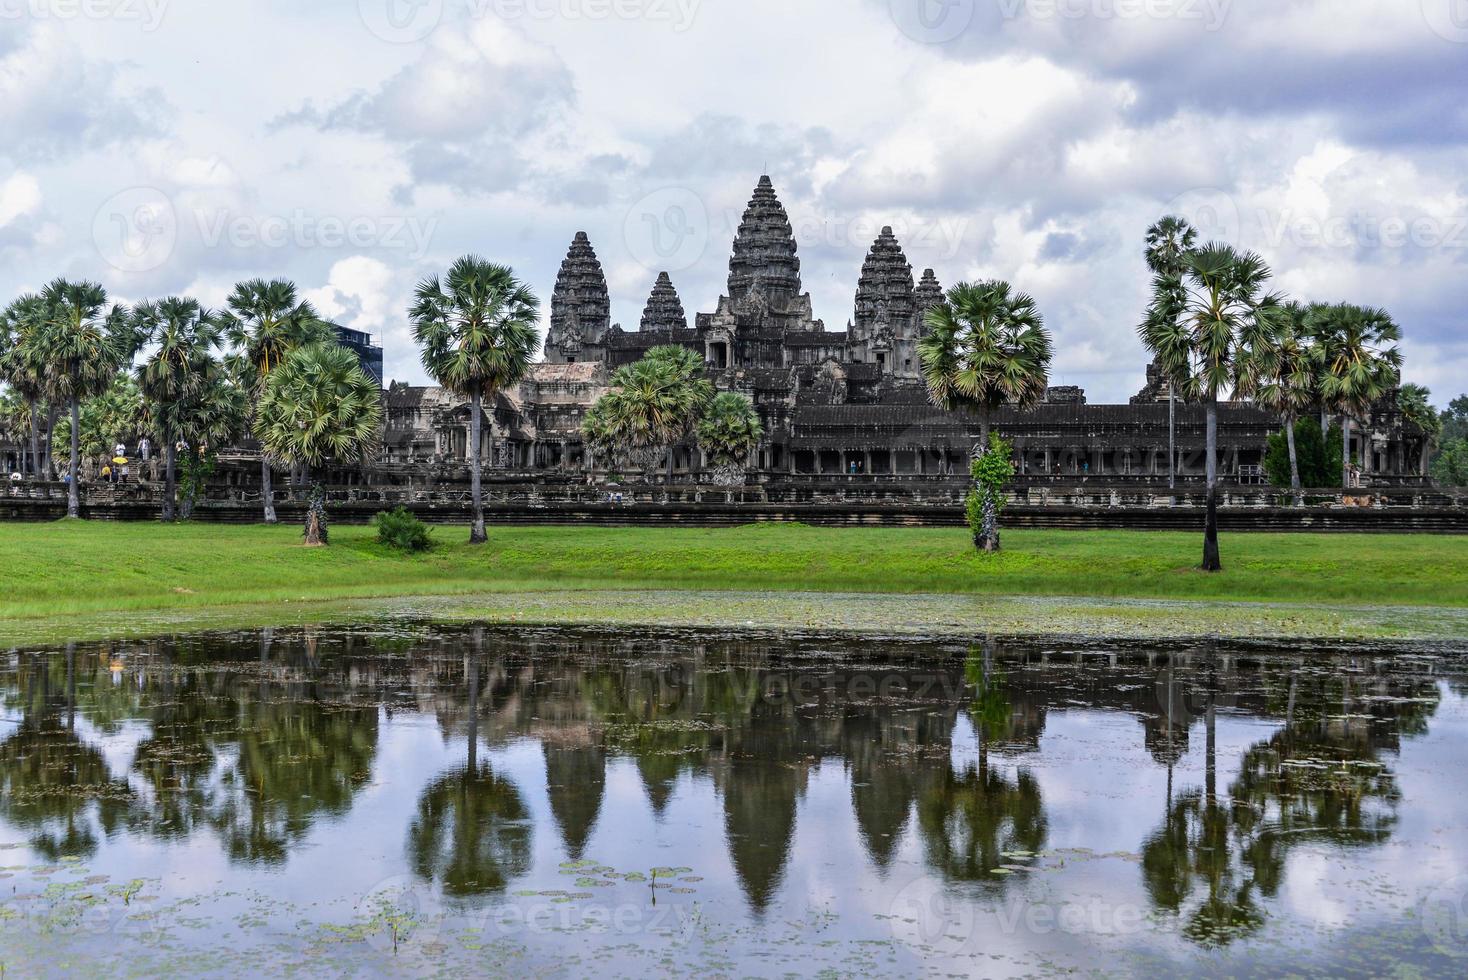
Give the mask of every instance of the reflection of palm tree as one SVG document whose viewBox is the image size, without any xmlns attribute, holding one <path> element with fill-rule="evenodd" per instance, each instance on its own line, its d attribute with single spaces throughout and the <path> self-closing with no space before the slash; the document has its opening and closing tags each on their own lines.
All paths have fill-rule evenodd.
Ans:
<svg viewBox="0 0 1468 980">
<path fill-rule="evenodd" d="M 1291 670 L 1284 692 L 1271 702 L 1286 716 L 1285 728 L 1245 751 L 1239 777 L 1229 789 L 1231 800 L 1220 804 L 1216 791 L 1215 695 L 1210 687 L 1206 712 L 1207 750 L 1205 790 L 1188 792 L 1167 807 L 1164 823 L 1143 845 L 1143 879 L 1155 907 L 1182 915 L 1199 883 L 1205 888 L 1200 900 L 1186 914 L 1183 935 L 1202 945 L 1224 945 L 1261 927 L 1265 916 L 1257 898 L 1276 896 L 1284 876 L 1289 849 L 1307 841 L 1345 848 L 1383 843 L 1393 830 L 1400 795 L 1391 772 L 1376 758 L 1384 744 L 1394 745 L 1400 728 L 1420 725 L 1428 698 L 1372 697 L 1363 705 L 1351 695 L 1350 680 L 1302 686 L 1298 671 Z M 1378 715 L 1367 724 L 1352 719 L 1365 710 Z M 1386 680 L 1384 693 L 1400 694 Z"/>
<path fill-rule="evenodd" d="M 20 686 L 22 718 L 19 728 L 0 744 L 0 815 L 31 833 L 30 846 L 51 861 L 64 856 L 85 857 L 94 853 L 99 842 L 93 824 L 93 812 L 103 832 L 109 834 L 122 826 L 134 796 L 124 780 L 114 779 L 102 753 L 78 736 L 74 727 L 76 701 L 75 650 L 67 647 L 65 684 L 56 696 L 52 692 L 50 658 L 32 657 L 29 677 L 22 677 Z"/>
<path fill-rule="evenodd" d="M 494 772 L 486 761 L 473 768 L 466 767 L 445 773 L 427 787 L 420 798 L 417 813 L 408 831 L 408 854 L 416 873 L 424 879 L 439 882 L 447 895 L 461 897 L 480 895 L 502 890 L 510 877 L 526 874 L 530 865 L 532 829 L 528 810 L 514 783 Z"/>
<path fill-rule="evenodd" d="M 509 877 L 526 873 L 530 864 L 532 827 L 529 812 L 513 782 L 495 773 L 487 762 L 478 762 L 479 666 L 483 648 L 483 629 L 473 630 L 471 653 L 465 660 L 464 675 L 468 712 L 467 765 L 442 775 L 424 790 L 408 834 L 408 853 L 416 873 L 426 879 L 439 881 L 446 895 L 464 897 L 504 890 Z"/>
<path fill-rule="evenodd" d="M 950 879 L 965 881 L 993 881 L 991 871 L 1012 861 L 1003 854 L 1022 851 L 1035 852 L 1043 847 L 1047 834 L 1047 822 L 1038 781 L 1026 770 L 1020 770 L 1013 782 L 983 763 L 956 771 L 947 769 L 924 789 L 918 800 L 918 824 L 929 863 Z"/>
</svg>

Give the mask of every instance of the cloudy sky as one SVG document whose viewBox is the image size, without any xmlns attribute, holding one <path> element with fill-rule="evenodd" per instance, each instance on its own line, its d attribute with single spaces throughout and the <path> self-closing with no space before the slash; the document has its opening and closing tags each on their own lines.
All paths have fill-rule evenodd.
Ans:
<svg viewBox="0 0 1468 980">
<path fill-rule="evenodd" d="M 1429 385 L 1441 404 L 1468 385 L 1468 0 L 310 0 L 0 0 L 0 299 L 61 275 L 100 279 L 124 302 L 182 292 L 218 305 L 238 278 L 288 276 L 336 320 L 380 336 L 392 378 L 423 379 L 402 314 L 414 283 L 469 250 L 512 264 L 548 302 L 559 262 L 576 230 L 588 231 L 609 274 L 615 320 L 634 328 L 657 271 L 668 268 L 689 310 L 712 310 L 723 284 L 732 232 L 760 172 L 771 174 L 797 228 L 807 288 L 829 329 L 845 328 L 864 251 L 884 224 L 893 224 L 918 272 L 931 265 L 943 281 L 1003 276 L 1036 296 L 1056 337 L 1055 383 L 1086 385 L 1093 401 L 1124 400 L 1142 384 L 1145 356 L 1133 333 L 1148 290 L 1140 249 L 1147 224 L 1169 210 L 1268 259 L 1280 289 L 1301 298 L 1387 306 L 1406 330 L 1407 378 Z"/>
</svg>

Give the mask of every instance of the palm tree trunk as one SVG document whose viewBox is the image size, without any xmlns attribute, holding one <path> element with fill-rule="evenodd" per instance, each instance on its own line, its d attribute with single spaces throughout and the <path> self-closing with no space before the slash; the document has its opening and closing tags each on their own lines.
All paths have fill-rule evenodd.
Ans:
<svg viewBox="0 0 1468 980">
<path fill-rule="evenodd" d="M 487 539 L 482 499 L 480 450 L 481 416 L 481 393 L 476 389 L 471 398 L 471 491 L 473 511 L 473 521 L 470 540 L 471 544 L 485 543 Z"/>
<path fill-rule="evenodd" d="M 976 544 L 981 550 L 990 553 L 1000 551 L 1000 539 L 998 527 L 998 504 L 979 481 L 975 480 L 975 490 L 979 495 L 981 503 L 981 525 Z M 975 455 L 976 460 L 989 452 L 991 442 L 991 422 L 990 411 L 987 406 L 980 411 L 980 436 Z"/>
<path fill-rule="evenodd" d="M 1206 499 L 1205 537 L 1202 569 L 1207 572 L 1222 571 L 1219 553 L 1217 517 L 1217 413 L 1216 399 L 1209 397 L 1206 407 L 1206 478 L 1207 482 Z"/>
<path fill-rule="evenodd" d="M 269 458 L 262 452 L 261 469 L 262 498 L 264 509 L 264 522 L 269 525 L 277 524 L 277 517 L 273 501 L 273 480 L 272 469 Z"/>
<path fill-rule="evenodd" d="M 70 445 L 68 501 L 68 518 L 80 518 L 79 476 L 80 444 L 80 413 L 79 398 L 73 394 L 70 405 Z"/>
<path fill-rule="evenodd" d="M 310 501 L 307 511 L 304 536 L 304 544 L 308 547 L 326 546 L 328 542 L 325 519 L 325 488 L 313 487 L 309 495 Z M 301 466 L 303 476 L 309 476 L 309 467 Z"/>
<path fill-rule="evenodd" d="M 176 464 L 177 448 L 171 432 L 164 431 L 163 435 L 165 440 L 164 493 L 162 507 L 162 519 L 166 522 L 174 521 L 176 514 Z"/>
<path fill-rule="evenodd" d="M 1351 419 L 1348 414 L 1342 413 L 1342 436 L 1343 488 L 1350 489 L 1349 469 L 1350 463 L 1350 447 Z"/>
<path fill-rule="evenodd" d="M 1169 490 L 1176 490 L 1176 438 L 1175 434 L 1176 420 L 1176 402 L 1175 391 L 1171 382 L 1169 380 L 1169 394 L 1168 405 L 1169 409 L 1168 424 L 1169 468 Z"/>
<path fill-rule="evenodd" d="M 37 480 L 42 479 L 42 473 L 40 451 L 40 421 L 38 416 L 39 408 L 38 404 L 32 400 L 30 412 L 30 475 Z"/>
<path fill-rule="evenodd" d="M 1285 418 L 1285 427 L 1291 475 L 1291 485 L 1295 507 L 1303 506 L 1303 499 L 1295 436 L 1295 422 L 1293 413 L 1288 413 Z"/>
<path fill-rule="evenodd" d="M 47 436 L 42 472 L 46 475 L 42 478 L 54 481 L 60 477 L 56 467 L 55 460 L 54 432 L 56 427 L 57 411 L 55 404 L 49 404 L 48 409 L 46 430 Z"/>
</svg>

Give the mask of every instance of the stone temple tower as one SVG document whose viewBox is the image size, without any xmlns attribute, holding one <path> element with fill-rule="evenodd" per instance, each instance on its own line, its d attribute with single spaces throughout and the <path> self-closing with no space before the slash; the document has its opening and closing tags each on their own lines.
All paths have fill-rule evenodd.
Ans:
<svg viewBox="0 0 1468 980">
<path fill-rule="evenodd" d="M 551 364 L 603 359 L 605 354 L 605 341 L 610 325 L 610 300 L 606 280 L 600 263 L 585 232 L 578 231 L 562 264 L 552 296 L 550 324 L 545 344 L 545 360 Z"/>
<path fill-rule="evenodd" d="M 736 307 L 751 299 L 760 298 L 771 310 L 784 311 L 791 307 L 801 295 L 800 263 L 792 226 L 768 176 L 762 176 L 743 216 L 733 247 L 728 280 L 728 295 Z"/>
<path fill-rule="evenodd" d="M 654 286 L 641 319 L 640 331 L 644 333 L 655 332 L 671 335 L 675 330 L 682 331 L 688 329 L 688 320 L 680 298 L 667 272 L 661 272 Z"/>
<path fill-rule="evenodd" d="M 914 287 L 911 267 L 891 227 L 884 227 L 867 254 L 857 288 L 854 318 L 849 329 L 849 353 L 853 360 L 878 364 L 885 375 L 916 381 L 922 374 L 915 345 L 923 332 L 922 316 L 926 309 L 941 299 L 941 290 L 932 271 L 928 269 L 920 287 Z"/>
</svg>

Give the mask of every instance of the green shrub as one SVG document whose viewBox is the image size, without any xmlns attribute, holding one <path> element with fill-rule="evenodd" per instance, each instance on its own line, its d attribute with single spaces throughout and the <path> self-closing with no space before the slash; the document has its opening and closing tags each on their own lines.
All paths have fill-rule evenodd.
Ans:
<svg viewBox="0 0 1468 980">
<path fill-rule="evenodd" d="M 1342 482 L 1341 427 L 1333 423 L 1323 440 L 1318 421 L 1312 417 L 1297 419 L 1295 426 L 1297 458 L 1303 488 L 1339 487 Z M 1264 466 L 1271 484 L 1280 488 L 1289 488 L 1291 483 L 1287 443 L 1283 429 L 1269 436 Z"/>
<path fill-rule="evenodd" d="M 417 552 L 429 550 L 433 544 L 430 530 L 427 525 L 402 506 L 398 506 L 390 512 L 383 512 L 376 515 L 375 523 L 380 543 L 389 547 L 406 552 Z"/>
</svg>

